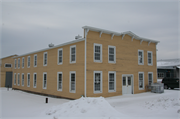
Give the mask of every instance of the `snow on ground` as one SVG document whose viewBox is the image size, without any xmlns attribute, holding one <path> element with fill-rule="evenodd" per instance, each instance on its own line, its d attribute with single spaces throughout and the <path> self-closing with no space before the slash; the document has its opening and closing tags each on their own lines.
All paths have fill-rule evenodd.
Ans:
<svg viewBox="0 0 180 119">
<path fill-rule="evenodd" d="M 80 119 L 137 119 L 180 119 L 180 93 L 179 89 L 171 90 L 165 90 L 164 93 L 160 94 L 148 92 L 144 93 L 129 95 L 116 96 L 112 97 L 105 98 L 101 97 L 95 98 L 81 98 L 76 100 L 72 100 L 48 97 L 50 103 L 46 104 L 45 101 L 46 96 L 42 96 L 34 94 L 28 93 L 22 91 L 14 90 L 7 91 L 7 88 L 0 88 L 0 93 L 1 95 L 0 100 L 1 110 L 0 117 L 3 119 Z"/>
</svg>

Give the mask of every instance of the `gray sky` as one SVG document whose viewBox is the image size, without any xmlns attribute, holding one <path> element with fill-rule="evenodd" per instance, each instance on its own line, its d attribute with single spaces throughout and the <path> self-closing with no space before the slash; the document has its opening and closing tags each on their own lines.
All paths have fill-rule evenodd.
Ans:
<svg viewBox="0 0 180 119">
<path fill-rule="evenodd" d="M 83 35 L 83 31 L 82 26 L 86 25 L 118 32 L 132 31 L 132 32 L 141 37 L 149 38 L 150 39 L 159 41 L 161 42 L 157 45 L 158 53 L 158 59 L 167 59 L 178 58 L 178 46 L 180 46 L 180 42 L 178 42 L 179 37 L 178 36 L 178 23 L 179 13 L 178 13 L 180 2 L 177 0 L 148 0 L 144 1 L 140 0 L 73 0 L 65 0 L 67 1 L 59 0 L 23 0 L 27 2 L 24 2 L 21 0 L 0 0 L 0 30 L 1 42 L 0 40 L 1 53 L 0 58 L 15 54 L 20 55 L 30 52 L 46 48 L 48 47 L 48 44 L 52 43 L 56 45 L 70 41 L 74 40 L 76 35 Z"/>
</svg>

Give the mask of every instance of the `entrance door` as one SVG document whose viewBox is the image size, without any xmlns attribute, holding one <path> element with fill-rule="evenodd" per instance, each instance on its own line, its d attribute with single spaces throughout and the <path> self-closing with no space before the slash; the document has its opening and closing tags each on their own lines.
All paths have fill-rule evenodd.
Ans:
<svg viewBox="0 0 180 119">
<path fill-rule="evenodd" d="M 6 76 L 5 87 L 8 87 L 8 85 L 11 89 L 12 85 L 12 72 L 6 72 Z"/>
<path fill-rule="evenodd" d="M 123 76 L 122 81 L 122 93 L 125 94 L 132 94 L 132 77 L 130 76 Z"/>
</svg>

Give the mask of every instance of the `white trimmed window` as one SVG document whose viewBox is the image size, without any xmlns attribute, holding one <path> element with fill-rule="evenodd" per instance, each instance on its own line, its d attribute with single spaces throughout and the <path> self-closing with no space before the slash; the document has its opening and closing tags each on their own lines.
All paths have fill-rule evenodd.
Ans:
<svg viewBox="0 0 180 119">
<path fill-rule="evenodd" d="M 34 57 L 34 67 L 37 67 L 37 54 L 35 54 Z"/>
<path fill-rule="evenodd" d="M 58 64 L 62 64 L 63 62 L 63 48 L 59 49 L 58 50 Z"/>
<path fill-rule="evenodd" d="M 27 73 L 27 87 L 30 87 L 30 73 Z"/>
<path fill-rule="evenodd" d="M 94 93 L 102 93 L 102 71 L 94 71 Z"/>
<path fill-rule="evenodd" d="M 20 74 L 18 72 L 18 87 L 20 84 Z"/>
<path fill-rule="evenodd" d="M 20 67 L 20 58 L 18 58 L 18 70 Z"/>
<path fill-rule="evenodd" d="M 158 72 L 158 78 L 164 78 L 164 73 L 162 72 Z"/>
<path fill-rule="evenodd" d="M 98 44 L 94 43 L 94 62 L 102 62 L 102 44 Z"/>
<path fill-rule="evenodd" d="M 47 52 L 44 52 L 43 59 L 43 66 L 47 66 L 47 61 L 48 59 Z"/>
<path fill-rule="evenodd" d="M 140 65 L 144 65 L 144 54 L 143 50 L 138 50 L 138 64 Z"/>
<path fill-rule="evenodd" d="M 75 93 L 76 91 L 76 72 L 75 71 L 71 71 L 70 74 L 70 91 L 71 93 Z"/>
<path fill-rule="evenodd" d="M 139 72 L 139 82 L 138 80 L 139 84 L 139 90 L 143 90 L 144 88 L 144 72 Z"/>
<path fill-rule="evenodd" d="M 14 85 L 16 85 L 16 73 L 14 73 Z"/>
<path fill-rule="evenodd" d="M 14 67 L 16 70 L 16 64 L 17 66 L 16 62 L 17 63 L 15 58 L 14 63 Z"/>
<path fill-rule="evenodd" d="M 47 72 L 44 72 L 43 75 L 43 89 L 47 89 Z"/>
<path fill-rule="evenodd" d="M 153 72 L 148 72 L 148 85 L 151 85 L 153 82 Z"/>
<path fill-rule="evenodd" d="M 74 46 L 70 46 L 70 63 L 76 63 L 76 45 L 72 45 Z"/>
<path fill-rule="evenodd" d="M 57 75 L 57 89 L 58 91 L 62 91 L 62 72 L 58 72 Z"/>
<path fill-rule="evenodd" d="M 21 76 L 22 82 L 21 81 L 22 85 L 23 87 L 24 85 L 24 73 L 22 73 L 22 78 Z"/>
<path fill-rule="evenodd" d="M 153 65 L 153 58 L 152 51 L 148 51 L 147 53 L 148 57 L 147 60 L 148 58 L 148 65 Z"/>
<path fill-rule="evenodd" d="M 30 65 L 30 56 L 28 56 L 27 61 L 27 66 L 29 69 Z"/>
<path fill-rule="evenodd" d="M 114 46 L 108 46 L 108 62 L 111 63 L 116 63 L 116 47 Z"/>
<path fill-rule="evenodd" d="M 108 80 L 109 84 L 108 82 L 108 89 L 109 87 L 108 91 L 111 92 L 115 92 L 116 90 L 116 72 L 114 71 L 109 71 L 108 74 Z"/>
<path fill-rule="evenodd" d="M 22 68 L 24 68 L 24 56 L 22 59 Z"/>
<path fill-rule="evenodd" d="M 7 62 L 4 66 L 6 67 L 4 68 L 11 68 L 13 66 L 11 64 L 7 64 Z"/>
<path fill-rule="evenodd" d="M 36 88 L 37 84 L 37 73 L 34 73 L 33 76 L 33 87 Z"/>
</svg>

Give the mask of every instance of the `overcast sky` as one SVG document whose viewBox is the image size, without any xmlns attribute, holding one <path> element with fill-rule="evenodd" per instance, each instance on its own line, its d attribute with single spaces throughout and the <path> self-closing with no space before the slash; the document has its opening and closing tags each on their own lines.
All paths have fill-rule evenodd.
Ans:
<svg viewBox="0 0 180 119">
<path fill-rule="evenodd" d="M 52 43 L 56 45 L 70 41 L 74 40 L 76 35 L 83 35 L 83 31 L 82 27 L 86 25 L 118 32 L 132 31 L 132 32 L 141 37 L 149 38 L 150 39 L 160 41 L 160 42 L 157 46 L 158 51 L 157 54 L 158 59 L 167 59 L 178 58 L 178 48 L 180 45 L 178 34 L 178 23 L 179 13 L 178 13 L 180 2 L 177 0 L 144 0 L 144 2 L 139 0 L 81 0 L 13 0 L 0 0 L 0 17 L 1 22 L 0 27 L 0 33 L 1 39 L 0 43 L 1 51 L 1 58 L 4 57 L 15 54 L 20 55 L 30 52 L 46 48 L 48 47 L 48 44 Z"/>
</svg>

